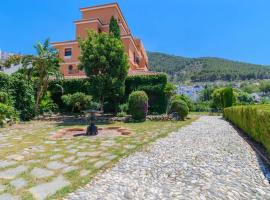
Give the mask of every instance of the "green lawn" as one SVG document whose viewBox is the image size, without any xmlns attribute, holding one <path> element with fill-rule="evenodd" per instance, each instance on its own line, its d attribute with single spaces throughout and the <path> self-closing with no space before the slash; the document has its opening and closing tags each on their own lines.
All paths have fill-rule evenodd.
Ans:
<svg viewBox="0 0 270 200">
<path fill-rule="evenodd" d="M 191 115 L 189 119 L 185 121 L 173 122 L 157 122 L 147 121 L 143 123 L 116 123 L 112 126 L 119 126 L 132 130 L 133 134 L 126 136 L 104 137 L 78 137 L 70 139 L 64 139 L 53 141 L 49 139 L 49 134 L 67 126 L 54 122 L 33 121 L 28 123 L 14 125 L 14 126 L 0 129 L 0 137 L 1 141 L 0 148 L 0 194 L 7 193 L 25 199 L 35 199 L 29 189 L 44 183 L 49 183 L 59 176 L 63 177 L 69 184 L 69 186 L 64 187 L 57 191 L 53 196 L 49 196 L 48 199 L 58 199 L 79 188 L 89 182 L 94 175 L 98 172 L 112 166 L 116 162 L 121 158 L 133 152 L 144 145 L 166 135 L 171 132 L 181 127 L 190 123 L 199 117 L 195 115 Z M 2 175 L 7 170 L 12 170 L 19 166 L 24 166 L 28 169 L 12 178 L 1 177 L 1 171 Z M 41 178 L 34 176 L 31 172 L 34 168 L 49 170 L 54 174 Z M 13 180 L 21 179 L 25 182 L 24 186 L 17 188 L 11 184 Z M 50 169 L 47 165 L 55 161 L 63 167 L 57 169 Z M 10 165 L 1 167 L 1 162 L 15 162 Z M 71 166 L 76 169 L 65 173 L 65 169 Z M 70 126 L 68 127 L 86 127 L 85 126 Z M 110 126 L 112 125 L 102 125 L 105 126 Z"/>
</svg>

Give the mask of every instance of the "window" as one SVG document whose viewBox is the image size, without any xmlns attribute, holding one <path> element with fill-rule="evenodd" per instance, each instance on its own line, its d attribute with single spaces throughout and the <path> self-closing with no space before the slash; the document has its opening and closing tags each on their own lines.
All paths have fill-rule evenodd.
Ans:
<svg viewBox="0 0 270 200">
<path fill-rule="evenodd" d="M 71 57 L 72 55 L 72 49 L 70 48 L 66 48 L 65 51 L 65 57 Z"/>
<path fill-rule="evenodd" d="M 71 74 L 73 73 L 73 67 L 74 66 L 70 65 L 68 67 L 68 73 Z"/>
</svg>

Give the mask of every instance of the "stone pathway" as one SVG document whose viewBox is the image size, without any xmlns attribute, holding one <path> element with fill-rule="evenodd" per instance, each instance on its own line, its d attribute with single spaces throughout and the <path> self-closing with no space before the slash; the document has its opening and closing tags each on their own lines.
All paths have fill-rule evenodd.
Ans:
<svg viewBox="0 0 270 200">
<path fill-rule="evenodd" d="M 124 199 L 196 199 L 200 200 L 209 199 L 233 199 L 237 200 L 242 199 L 270 199 L 270 186 L 266 177 L 270 174 L 250 146 L 240 137 L 235 129 L 230 124 L 218 117 L 207 117 L 205 116 L 190 125 L 185 127 L 165 138 L 159 140 L 143 150 L 123 159 L 114 167 L 96 176 L 92 182 L 84 188 L 78 190 L 74 193 L 70 194 L 66 199 L 76 200 L 97 199 L 101 200 Z"/>
</svg>

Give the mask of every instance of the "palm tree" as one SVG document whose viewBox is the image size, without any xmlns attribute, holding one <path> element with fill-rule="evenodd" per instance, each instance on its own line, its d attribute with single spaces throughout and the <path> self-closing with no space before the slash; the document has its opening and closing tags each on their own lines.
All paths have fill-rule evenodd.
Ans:
<svg viewBox="0 0 270 200">
<path fill-rule="evenodd" d="M 43 97 L 46 93 L 48 88 L 49 80 L 49 79 L 54 77 L 59 78 L 57 77 L 61 76 L 59 69 L 60 66 L 59 63 L 58 51 L 50 46 L 49 39 L 46 39 L 44 43 L 44 44 L 38 42 L 36 46 L 34 46 L 37 52 L 37 56 L 34 56 L 32 62 L 32 69 L 33 73 L 37 78 L 37 88 L 36 101 L 35 110 L 37 113 L 39 106 L 40 102 Z"/>
<path fill-rule="evenodd" d="M 21 56 L 19 61 L 22 65 L 22 69 L 20 70 L 27 76 L 25 77 L 29 79 L 30 80 L 34 79 L 35 82 L 37 87 L 35 107 L 35 111 L 37 114 L 39 107 L 39 105 L 43 97 L 46 93 L 48 88 L 49 80 L 54 78 L 58 78 L 62 76 L 59 70 L 60 64 L 59 66 L 60 59 L 59 59 L 57 50 L 51 47 L 50 44 L 49 39 L 48 40 L 47 38 L 43 44 L 39 42 L 33 47 L 36 49 L 37 55 L 31 55 Z M 18 59 L 14 59 L 14 62 L 18 62 Z"/>
</svg>

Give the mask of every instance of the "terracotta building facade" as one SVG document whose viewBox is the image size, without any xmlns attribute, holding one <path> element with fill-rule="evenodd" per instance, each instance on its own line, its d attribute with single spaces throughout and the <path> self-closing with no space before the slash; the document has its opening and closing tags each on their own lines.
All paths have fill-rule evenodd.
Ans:
<svg viewBox="0 0 270 200">
<path fill-rule="evenodd" d="M 129 74 L 144 74 L 151 73 L 148 70 L 148 58 L 142 42 L 140 39 L 133 37 L 126 21 L 118 4 L 115 3 L 111 4 L 82 8 L 80 10 L 82 15 L 82 19 L 74 22 L 76 26 L 76 39 L 70 41 L 56 42 L 52 43 L 53 47 L 59 51 L 59 55 L 62 61 L 60 64 L 60 69 L 64 76 L 68 78 L 77 77 L 85 77 L 85 72 L 78 70 L 77 66 L 79 62 L 80 49 L 78 43 L 78 38 L 84 39 L 87 35 L 87 30 L 93 30 L 99 32 L 109 32 L 109 26 L 110 20 L 113 15 L 117 20 L 120 28 L 121 38 L 125 48 L 125 52 L 127 53 L 130 66 L 129 70 Z"/>
</svg>

